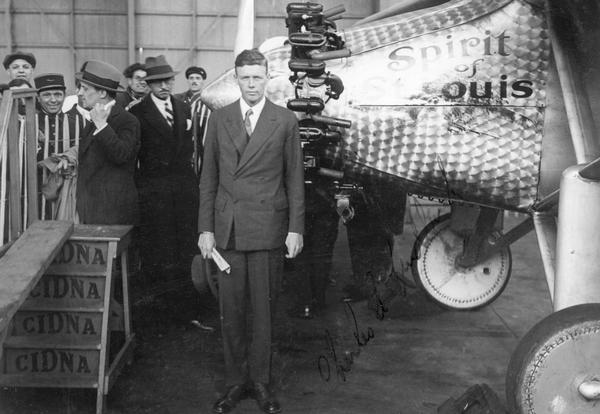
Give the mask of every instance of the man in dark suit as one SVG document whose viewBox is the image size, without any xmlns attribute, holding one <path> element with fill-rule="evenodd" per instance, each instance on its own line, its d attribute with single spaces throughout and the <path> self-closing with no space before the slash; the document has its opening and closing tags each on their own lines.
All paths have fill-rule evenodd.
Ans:
<svg viewBox="0 0 600 414">
<path fill-rule="evenodd" d="M 151 92 L 137 104 L 130 108 L 130 112 L 139 120 L 141 127 L 141 148 L 139 154 L 139 168 L 137 182 L 140 193 L 142 222 L 140 229 L 142 261 L 142 270 L 149 279 L 162 283 L 167 283 L 178 275 L 189 275 L 192 259 L 196 252 L 198 197 L 198 181 L 192 165 L 193 144 L 191 134 L 191 125 L 188 106 L 171 95 L 175 73 L 163 55 L 153 58 L 148 58 L 145 64 L 146 80 Z"/>
<path fill-rule="evenodd" d="M 115 67 L 105 62 L 90 60 L 83 65 L 82 70 L 75 75 L 80 84 L 78 94 L 84 107 L 90 110 L 91 121 L 82 132 L 78 153 L 77 206 L 79 221 L 86 224 L 136 224 L 138 216 L 138 204 L 137 193 L 134 181 L 134 172 L 137 154 L 140 146 L 139 125 L 138 121 L 121 107 L 115 104 L 115 96 L 119 90 L 120 73 Z"/>
<path fill-rule="evenodd" d="M 228 390 L 213 406 L 214 413 L 228 413 L 249 390 L 265 413 L 279 413 L 281 409 L 270 388 L 272 313 L 283 269 L 284 245 L 287 249 L 286 257 L 293 258 L 302 250 L 304 222 L 304 190 L 303 161 L 296 116 L 290 111 L 275 105 L 264 97 L 268 76 L 267 60 L 256 49 L 244 51 L 237 56 L 235 63 L 236 76 L 242 95 L 241 99 L 213 113 L 208 124 L 200 185 L 199 236 L 198 245 L 204 258 L 210 258 L 216 247 L 231 267 L 230 274 L 220 273 L 219 278 L 219 293 L 225 361 L 225 380 Z M 246 306 L 252 309 L 253 318 L 251 339 L 246 337 Z"/>
</svg>

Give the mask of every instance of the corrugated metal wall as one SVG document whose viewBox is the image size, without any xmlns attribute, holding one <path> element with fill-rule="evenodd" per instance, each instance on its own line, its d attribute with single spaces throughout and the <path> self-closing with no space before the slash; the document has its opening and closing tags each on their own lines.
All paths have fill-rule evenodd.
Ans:
<svg viewBox="0 0 600 414">
<path fill-rule="evenodd" d="M 57 72 L 64 73 L 70 93 L 74 87 L 74 74 L 84 61 L 91 59 L 106 60 L 121 69 L 134 61 L 144 61 L 145 57 L 163 54 L 175 69 L 183 72 L 189 65 L 201 65 L 207 70 L 209 80 L 213 79 L 232 65 L 239 0 L 2 0 L 0 14 L 0 45 L 4 46 L 2 57 L 11 50 L 20 50 L 34 53 L 38 61 L 36 73 Z M 270 37 L 287 34 L 284 21 L 287 0 L 255 0 L 255 45 Z M 347 8 L 343 20 L 338 21 L 338 28 L 348 27 L 358 20 L 378 10 L 389 2 L 376 0 L 322 0 L 326 9 L 342 4 Z M 175 92 L 182 91 L 187 87 L 183 73 L 176 77 Z M 130 35 L 128 31 L 128 18 L 134 21 L 134 29 Z M 134 59 L 130 61 L 130 37 L 133 41 Z M 1 72 L 0 83 L 7 80 L 6 74 Z M 130 5 L 133 5 L 133 14 L 128 14 Z"/>
</svg>

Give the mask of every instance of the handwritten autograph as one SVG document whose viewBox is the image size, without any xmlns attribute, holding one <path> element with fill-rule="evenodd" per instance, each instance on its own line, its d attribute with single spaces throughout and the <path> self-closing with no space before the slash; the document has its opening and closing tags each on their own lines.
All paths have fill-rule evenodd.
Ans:
<svg viewBox="0 0 600 414">
<path fill-rule="evenodd" d="M 331 334 L 326 328 L 325 333 L 325 339 L 330 356 L 320 354 L 317 363 L 320 376 L 323 381 L 330 382 L 332 375 L 332 370 L 331 365 L 333 364 L 337 378 L 345 382 L 347 373 L 351 371 L 354 358 L 360 355 L 360 348 L 366 346 L 370 340 L 374 338 L 375 334 L 372 327 L 367 327 L 367 331 L 360 331 L 354 311 L 349 301 L 344 302 L 349 309 L 352 316 L 354 326 L 353 335 L 356 341 L 358 348 L 356 351 L 346 350 L 341 354 L 337 350 Z"/>
</svg>

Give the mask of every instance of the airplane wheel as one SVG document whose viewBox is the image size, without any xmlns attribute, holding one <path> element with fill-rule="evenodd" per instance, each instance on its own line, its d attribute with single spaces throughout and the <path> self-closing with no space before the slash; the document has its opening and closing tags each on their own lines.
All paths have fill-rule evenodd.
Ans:
<svg viewBox="0 0 600 414">
<path fill-rule="evenodd" d="M 200 295 L 204 295 L 210 291 L 213 296 L 218 299 L 218 272 L 216 267 L 212 261 L 203 259 L 201 255 L 196 255 L 192 261 L 191 270 L 191 275 L 194 286 Z"/>
<path fill-rule="evenodd" d="M 444 307 L 452 309 L 465 310 L 474 309 L 488 304 L 495 300 L 502 292 L 507 284 L 510 277 L 512 261 L 510 249 L 506 247 L 487 260 L 470 268 L 461 268 L 456 265 L 457 258 L 462 252 L 465 239 L 450 229 L 450 213 L 439 217 L 428 224 L 420 233 L 413 247 L 411 258 L 412 272 L 416 282 L 426 293 L 429 297 Z M 501 235 L 496 231 L 492 236 L 497 239 Z"/>
<path fill-rule="evenodd" d="M 553 413 L 565 413 L 590 414 L 600 412 L 600 303 L 573 306 L 555 313 L 540 322 L 524 336 L 514 352 L 509 365 L 506 378 L 506 393 L 510 413 L 520 414 Z"/>
</svg>

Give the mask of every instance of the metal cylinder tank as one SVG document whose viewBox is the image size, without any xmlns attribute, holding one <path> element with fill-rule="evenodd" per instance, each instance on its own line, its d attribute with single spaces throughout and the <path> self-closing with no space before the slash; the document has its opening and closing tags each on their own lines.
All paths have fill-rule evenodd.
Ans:
<svg viewBox="0 0 600 414">
<path fill-rule="evenodd" d="M 560 190 L 560 194 L 556 260 L 556 277 L 554 289 L 554 310 L 557 311 L 575 305 L 587 303 L 600 302 L 600 268 L 597 261 L 600 256 L 600 180 L 592 180 L 583 178 L 579 173 L 584 166 L 580 165 L 567 168 L 563 173 Z"/>
</svg>

